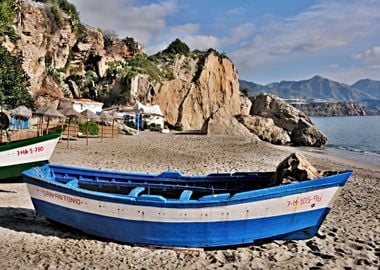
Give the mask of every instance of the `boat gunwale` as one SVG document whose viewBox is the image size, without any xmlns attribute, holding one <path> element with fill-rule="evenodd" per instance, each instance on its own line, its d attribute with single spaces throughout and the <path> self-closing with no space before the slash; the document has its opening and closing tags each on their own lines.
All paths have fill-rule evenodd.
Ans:
<svg viewBox="0 0 380 270">
<path fill-rule="evenodd" d="M 92 199 L 100 201 L 117 203 L 159 207 L 182 208 L 191 208 L 228 205 L 245 203 L 293 195 L 315 190 L 339 186 L 343 186 L 352 173 L 352 170 L 343 171 L 338 174 L 316 179 L 265 188 L 254 190 L 239 192 L 228 198 L 209 200 L 189 200 L 171 199 L 163 197 L 165 201 L 157 201 L 149 200 L 144 196 L 132 196 L 128 195 L 95 191 L 69 185 L 66 183 L 61 183 L 54 180 L 43 178 L 44 174 L 40 176 L 32 174 L 36 168 L 57 167 L 64 168 L 77 169 L 74 167 L 51 164 L 42 165 L 44 166 L 32 168 L 23 172 L 24 181 L 30 184 L 39 186 L 43 188 L 50 189 L 60 192 L 65 192 L 70 195 Z M 102 172 L 108 172 L 112 173 L 112 171 L 98 170 Z M 79 170 L 88 170 L 81 168 L 76 168 Z M 91 171 L 98 171 L 94 169 L 87 169 Z M 156 195 L 147 195 L 151 197 Z"/>
<path fill-rule="evenodd" d="M 39 143 L 58 138 L 61 136 L 61 131 L 56 131 L 51 133 L 22 140 L 17 141 L 5 142 L 0 144 L 0 152 L 3 152 L 11 150 L 29 145 Z"/>
</svg>

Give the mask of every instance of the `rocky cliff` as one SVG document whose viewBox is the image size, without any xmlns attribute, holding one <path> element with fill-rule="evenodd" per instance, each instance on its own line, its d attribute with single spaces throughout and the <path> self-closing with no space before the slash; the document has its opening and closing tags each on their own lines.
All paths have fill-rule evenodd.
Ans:
<svg viewBox="0 0 380 270">
<path fill-rule="evenodd" d="M 234 64 L 226 57 L 213 50 L 178 53 L 174 50 L 167 50 L 151 57 L 146 56 L 141 46 L 131 38 L 120 39 L 96 29 L 81 24 L 78 18 L 74 18 L 72 12 L 67 12 L 51 5 L 33 1 L 21 0 L 19 13 L 13 26 L 17 39 L 6 37 L 2 39 L 2 45 L 15 54 L 20 52 L 24 60 L 23 67 L 30 78 L 31 85 L 29 89 L 35 99 L 37 107 L 53 103 L 62 98 L 90 98 L 104 102 L 106 106 L 132 104 L 136 101 L 159 104 L 169 125 L 184 129 L 200 129 L 206 120 L 210 118 L 219 108 L 223 108 L 232 115 L 240 114 L 240 103 L 238 77 Z"/>
<path fill-rule="evenodd" d="M 124 42 L 120 41 L 107 43 L 105 35 L 99 30 L 84 26 L 74 19 L 72 14 L 68 15 L 65 11 L 48 4 L 31 1 L 21 0 L 19 12 L 13 27 L 16 38 L 11 38 L 6 36 L 1 39 L 2 45 L 14 54 L 20 53 L 23 58 L 23 68 L 30 78 L 30 91 L 35 98 L 41 95 L 46 95 L 54 98 L 71 97 L 79 98 L 82 93 L 71 85 L 70 78 L 74 76 L 83 76 L 89 71 L 93 71 L 102 78 L 110 63 L 119 60 L 132 57 L 134 53 L 141 51 L 139 46 L 129 46 Z"/>
<path fill-rule="evenodd" d="M 260 95 L 251 100 L 240 95 L 238 76 L 236 68 L 229 58 L 213 49 L 205 51 L 190 51 L 187 45 L 177 39 L 170 44 L 167 49 L 154 55 L 147 56 L 140 45 L 131 38 L 120 39 L 111 34 L 81 24 L 75 8 L 65 0 L 55 1 L 39 1 L 21 0 L 18 15 L 13 26 L 14 36 L 1 37 L 0 41 L 11 53 L 23 55 L 23 67 L 30 78 L 30 91 L 34 96 L 37 107 L 46 106 L 56 106 L 59 99 L 66 98 L 89 98 L 104 102 L 105 106 L 134 104 L 138 102 L 158 104 L 164 114 L 166 123 L 170 126 L 185 130 L 202 130 L 210 134 L 219 134 L 254 137 L 252 133 L 262 139 L 273 143 L 284 144 L 291 142 L 298 145 L 320 146 L 326 142 L 326 137 L 314 128 L 309 118 L 283 101 L 272 95 Z M 239 123 L 234 116 L 239 116 Z"/>
<path fill-rule="evenodd" d="M 141 101 L 155 103 L 159 104 L 165 115 L 165 119 L 169 125 L 178 127 L 186 130 L 193 129 L 201 129 L 205 121 L 213 115 L 219 108 L 223 108 L 232 115 L 240 114 L 240 99 L 237 72 L 235 67 L 229 59 L 221 57 L 213 51 L 209 51 L 189 56 L 181 55 L 176 55 L 171 61 L 163 60 L 166 64 L 164 67 L 159 59 L 157 65 L 162 74 L 166 68 L 174 75 L 169 79 L 163 79 L 160 83 L 154 82 L 151 77 L 145 77 L 137 76 L 133 80 L 135 87 L 131 97 Z"/>
</svg>

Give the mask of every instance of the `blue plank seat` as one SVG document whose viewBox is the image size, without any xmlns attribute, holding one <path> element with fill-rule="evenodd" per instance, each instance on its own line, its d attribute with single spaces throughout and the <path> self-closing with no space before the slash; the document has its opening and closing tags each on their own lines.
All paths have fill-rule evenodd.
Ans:
<svg viewBox="0 0 380 270">
<path fill-rule="evenodd" d="M 199 197 L 199 201 L 219 201 L 228 200 L 230 197 L 230 193 L 224 193 L 222 194 L 216 194 L 210 195 L 206 195 L 200 198 Z"/>
<path fill-rule="evenodd" d="M 140 193 L 144 191 L 146 189 L 143 187 L 136 187 L 129 192 L 129 196 L 136 197 L 138 197 Z"/>
<path fill-rule="evenodd" d="M 190 198 L 193 193 L 193 191 L 189 190 L 183 190 L 180 196 L 179 200 L 181 201 L 190 200 Z"/>
</svg>

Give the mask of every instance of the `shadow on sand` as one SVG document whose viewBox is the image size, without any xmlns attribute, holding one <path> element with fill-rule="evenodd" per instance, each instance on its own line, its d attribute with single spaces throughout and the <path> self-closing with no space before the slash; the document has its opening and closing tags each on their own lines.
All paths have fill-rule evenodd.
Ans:
<svg viewBox="0 0 380 270">
<path fill-rule="evenodd" d="M 35 210 L 24 208 L 0 207 L 0 227 L 6 228 L 12 230 L 20 232 L 33 233 L 45 236 L 53 236 L 61 238 L 67 238 L 79 240 L 82 239 L 90 239 L 87 235 L 78 230 L 50 221 L 43 217 L 37 216 L 36 217 Z"/>
<path fill-rule="evenodd" d="M 86 240 L 95 240 L 103 242 L 109 242 L 109 240 L 87 234 L 86 233 L 71 227 L 46 219 L 45 217 L 37 216 L 33 209 L 23 208 L 0 207 L 0 227 L 6 228 L 12 230 L 19 232 L 32 233 L 44 236 L 54 236 L 63 239 Z M 205 248 L 200 250 L 207 250 L 211 251 L 214 250 L 235 249 L 243 247 L 254 249 L 263 245 L 272 242 L 269 240 L 262 241 L 258 241 L 254 243 L 239 245 L 210 248 Z M 170 247 L 149 246 L 141 245 L 136 245 L 141 247 L 145 247 L 153 249 L 177 249 Z M 126 244 L 116 241 L 111 241 L 120 244 Z M 132 242 L 128 245 L 135 246 Z"/>
</svg>

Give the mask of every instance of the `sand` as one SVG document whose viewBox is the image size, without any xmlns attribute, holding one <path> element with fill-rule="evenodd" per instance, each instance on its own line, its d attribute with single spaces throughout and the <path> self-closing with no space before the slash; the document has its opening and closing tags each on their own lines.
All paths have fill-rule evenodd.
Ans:
<svg viewBox="0 0 380 270">
<path fill-rule="evenodd" d="M 234 269 L 378 269 L 380 264 L 380 166 L 371 166 L 317 153 L 306 153 L 308 159 L 319 169 L 353 169 L 354 173 L 335 202 L 333 208 L 322 225 L 317 236 L 308 240 L 259 242 L 248 246 L 225 249 L 205 250 L 171 249 L 140 247 L 110 242 L 87 235 L 79 231 L 48 222 L 45 218 L 36 216 L 24 183 L 1 183 L 0 191 L 0 269 L 110 269 L 114 268 L 133 269 L 213 269 L 217 268 Z M 91 139 L 88 147 L 85 140 L 70 142 L 70 148 L 66 150 L 66 142 L 61 142 L 57 146 L 50 162 L 55 163 L 95 168 L 157 173 L 167 169 L 178 170 L 186 174 L 201 174 L 228 171 L 259 171 L 274 170 L 277 164 L 295 149 L 291 147 L 277 147 L 251 139 L 246 139 L 192 135 L 179 135 L 144 132 L 136 136 L 108 139 L 101 143 L 99 139 Z"/>
</svg>

